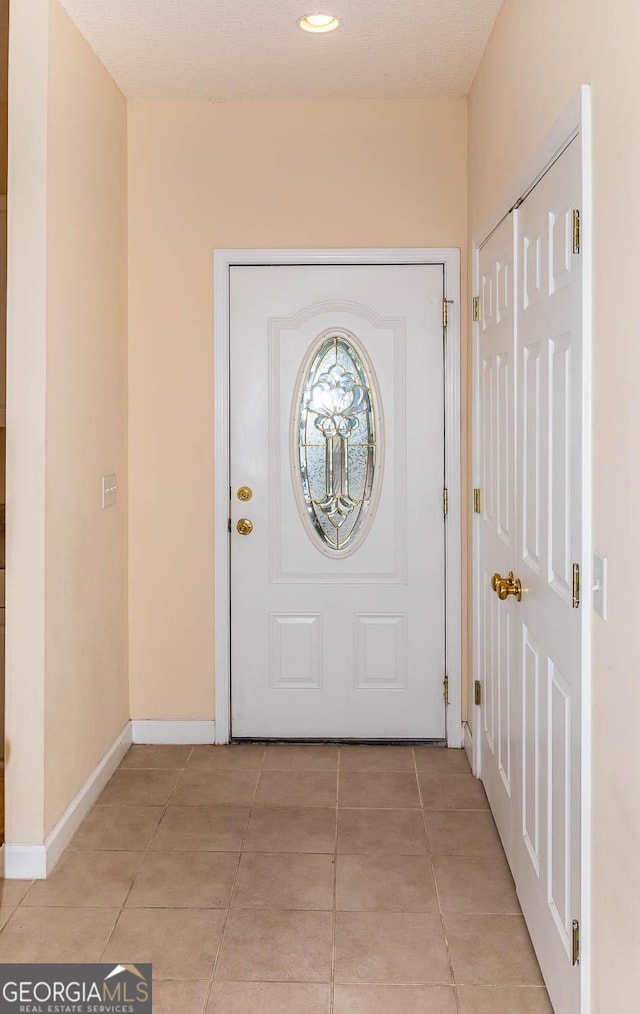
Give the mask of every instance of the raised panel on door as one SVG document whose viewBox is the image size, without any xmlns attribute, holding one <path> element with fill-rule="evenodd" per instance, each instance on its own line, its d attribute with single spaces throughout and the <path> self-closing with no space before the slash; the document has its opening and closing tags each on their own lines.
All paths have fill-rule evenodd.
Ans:
<svg viewBox="0 0 640 1014">
<path fill-rule="evenodd" d="M 519 749 L 522 763 L 521 773 L 520 814 L 514 807 L 513 820 L 521 824 L 522 840 L 527 851 L 529 861 L 538 878 L 540 873 L 542 840 L 540 814 L 540 749 L 541 733 L 540 729 L 542 717 L 540 713 L 541 689 L 541 651 L 524 624 L 521 633 L 522 654 L 521 667 L 522 691 L 521 708 L 522 720 L 516 745 Z M 512 855 L 512 865 L 517 857 Z"/>
<path fill-rule="evenodd" d="M 517 646 L 513 602 L 500 602 L 491 587 L 491 577 L 496 572 L 505 577 L 514 566 L 514 505 L 515 487 L 514 464 L 514 396 L 515 390 L 514 343 L 513 223 L 509 217 L 495 231 L 479 253 L 481 313 L 478 342 L 480 441 L 479 472 L 481 495 L 481 513 L 478 525 L 478 569 L 476 580 L 478 600 L 483 604 L 479 633 L 479 676 L 483 688 L 482 727 L 482 777 L 505 849 L 509 850 L 512 837 L 513 721 L 512 683 Z"/>
<path fill-rule="evenodd" d="M 523 451 L 520 463 L 521 469 L 522 557 L 523 562 L 536 574 L 540 574 L 541 558 L 541 519 L 540 474 L 541 432 L 542 417 L 545 412 L 540 379 L 540 342 L 533 342 L 522 347 L 522 372 L 520 408 L 520 417 L 523 430 Z"/>
<path fill-rule="evenodd" d="M 517 513 L 516 573 L 521 579 L 524 593 L 517 614 L 521 632 L 521 677 L 517 685 L 517 709 L 521 719 L 521 755 L 517 791 L 520 801 L 516 859 L 512 866 L 522 907 L 556 1014 L 577 1014 L 580 1008 L 580 971 L 572 965 L 572 920 L 580 918 L 580 789 L 581 626 L 579 609 L 573 608 L 573 565 L 581 563 L 582 474 L 582 366 L 580 257 L 572 249 L 572 220 L 580 188 L 579 145 L 574 141 L 518 209 L 517 353 L 518 357 L 518 488 L 522 491 Z"/>
<path fill-rule="evenodd" d="M 443 336 L 442 327 L 443 266 L 393 265 L 231 267 L 231 387 L 232 735 L 237 738 L 443 739 L 445 734 L 444 680 L 444 520 L 442 510 L 444 456 Z M 240 516 L 253 522 L 253 533 L 242 538 L 235 529 Z M 346 535 L 355 511 L 362 511 L 362 522 L 351 541 Z M 234 494 L 241 485 L 251 486 L 253 498 L 242 504 Z M 352 493 L 362 478 L 362 495 Z"/>
</svg>

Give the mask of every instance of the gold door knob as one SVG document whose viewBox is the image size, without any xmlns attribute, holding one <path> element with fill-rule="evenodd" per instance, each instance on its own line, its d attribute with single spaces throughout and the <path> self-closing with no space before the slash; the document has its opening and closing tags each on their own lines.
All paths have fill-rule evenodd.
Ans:
<svg viewBox="0 0 640 1014">
<path fill-rule="evenodd" d="M 246 536 L 251 534 L 253 530 L 253 524 L 249 519 L 243 518 L 238 521 L 236 526 L 237 532 L 241 535 Z"/>
<path fill-rule="evenodd" d="M 515 596 L 517 601 L 520 602 L 522 597 L 522 590 L 520 578 L 514 579 L 513 572 L 509 572 L 508 576 L 496 582 L 495 590 L 500 600 L 505 601 L 511 595 Z"/>
<path fill-rule="evenodd" d="M 237 491 L 237 498 L 243 502 L 247 502 L 251 500 L 253 495 L 252 489 L 248 486 L 240 486 Z"/>
<path fill-rule="evenodd" d="M 497 584 L 503 580 L 502 576 L 497 572 L 492 575 L 491 582 L 491 589 L 495 592 L 497 589 Z"/>
</svg>

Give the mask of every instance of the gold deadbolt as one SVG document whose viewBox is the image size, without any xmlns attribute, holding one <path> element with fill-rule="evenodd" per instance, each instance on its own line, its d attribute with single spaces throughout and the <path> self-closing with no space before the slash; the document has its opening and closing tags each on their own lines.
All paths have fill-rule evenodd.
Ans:
<svg viewBox="0 0 640 1014">
<path fill-rule="evenodd" d="M 252 489 L 248 486 L 240 486 L 237 491 L 237 498 L 243 502 L 247 502 L 251 500 L 253 495 Z"/>
<path fill-rule="evenodd" d="M 238 521 L 236 526 L 237 532 L 241 535 L 246 536 L 251 534 L 253 530 L 253 524 L 249 519 L 243 518 Z"/>
<path fill-rule="evenodd" d="M 505 601 L 511 595 L 515 596 L 517 601 L 520 602 L 522 598 L 522 588 L 520 579 L 515 579 L 512 571 L 508 575 L 505 579 L 498 574 L 493 575 L 491 581 L 492 588 L 496 593 L 501 601 Z"/>
</svg>

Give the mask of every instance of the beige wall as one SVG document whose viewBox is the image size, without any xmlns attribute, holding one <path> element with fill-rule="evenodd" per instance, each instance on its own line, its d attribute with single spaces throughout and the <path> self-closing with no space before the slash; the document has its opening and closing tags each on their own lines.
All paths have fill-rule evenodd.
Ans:
<svg viewBox="0 0 640 1014">
<path fill-rule="evenodd" d="M 8 402 L 7 416 L 8 512 L 7 765 L 7 841 L 19 843 L 42 842 L 128 719 L 127 653 L 126 430 L 127 393 L 126 322 L 126 102 L 56 0 L 25 0 L 12 11 L 11 128 L 9 185 Z M 119 506 L 104 512 L 100 506 L 100 475 L 117 471 L 121 487 Z"/>
<path fill-rule="evenodd" d="M 637 519 L 640 514 L 640 472 L 638 468 L 640 344 L 634 319 L 634 296 L 640 275 L 639 218 L 637 207 L 637 184 L 640 159 L 640 64 L 638 57 L 640 6 L 635 0 L 616 0 L 612 5 L 596 0 L 506 0 L 469 99 L 470 228 L 472 236 L 508 184 L 516 177 L 582 82 L 592 83 L 594 202 L 592 233 L 594 256 L 594 338 L 593 401 L 594 421 L 593 490 L 595 547 L 609 559 L 609 618 L 606 623 L 594 615 L 593 717 L 593 1014 L 628 1010 L 640 993 L 640 877 L 637 860 L 640 850 L 640 758 L 632 721 L 640 711 L 640 684 L 637 661 L 640 656 L 640 625 L 633 583 L 640 566 L 640 540 Z"/>
<path fill-rule="evenodd" d="M 50 17 L 47 253 L 46 582 L 45 831 L 49 831 L 128 719 L 127 570 L 127 303 L 126 101 L 61 7 L 52 0 Z M 117 472 L 120 487 L 117 506 L 103 511 L 101 504 L 101 474 Z"/>
<path fill-rule="evenodd" d="M 5 829 L 7 842 L 42 843 L 44 836 L 44 699 L 45 613 L 44 609 L 46 287 L 48 24 L 48 0 L 25 0 L 14 5 L 10 29 L 13 56 L 9 84 L 11 106 L 9 154 L 7 340 L 7 572 Z"/>
<path fill-rule="evenodd" d="M 219 105 L 197 102 L 132 102 L 129 106 L 129 300 L 130 664 L 132 717 L 139 719 L 211 718 L 213 714 L 213 418 L 212 257 L 214 248 L 456 246 L 466 249 L 466 100 L 441 101 L 236 103 Z"/>
</svg>

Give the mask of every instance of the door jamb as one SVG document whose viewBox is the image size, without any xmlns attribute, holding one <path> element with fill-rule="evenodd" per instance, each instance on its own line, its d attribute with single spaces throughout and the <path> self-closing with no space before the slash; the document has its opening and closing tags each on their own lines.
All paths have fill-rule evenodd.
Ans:
<svg viewBox="0 0 640 1014">
<path fill-rule="evenodd" d="M 582 425 L 583 437 L 582 460 L 583 491 L 582 512 L 581 583 L 585 591 L 592 588 L 592 421 L 591 412 L 592 390 L 592 160 L 591 87 L 583 84 L 579 92 L 554 125 L 523 171 L 473 238 L 471 256 L 473 294 L 479 291 L 479 253 L 482 246 L 502 220 L 542 177 L 572 140 L 577 138 L 580 145 L 582 180 L 581 203 L 582 333 L 583 341 Z M 581 611 L 582 628 L 581 635 L 582 696 L 581 707 L 581 833 L 580 850 L 581 872 L 581 938 L 580 942 L 581 1014 L 591 1012 L 591 803 L 592 723 L 591 707 L 592 655 L 591 635 L 592 625 L 591 594 L 586 592 Z M 479 325 L 472 323 L 472 450 L 473 486 L 480 486 L 478 433 L 479 429 Z M 474 515 L 472 541 L 473 595 L 472 679 L 479 678 L 480 595 L 478 585 L 478 518 Z M 473 769 L 477 777 L 481 775 L 481 734 L 482 706 L 473 705 Z"/>
<path fill-rule="evenodd" d="M 230 478 L 229 443 L 229 351 L 230 340 L 229 295 L 230 269 L 233 265 L 406 264 L 442 264 L 444 269 L 444 295 L 449 301 L 445 345 L 445 484 L 448 490 L 448 511 L 445 528 L 446 572 L 446 653 L 449 682 L 449 702 L 446 708 L 447 746 L 462 746 L 462 684 L 461 661 L 462 631 L 461 544 L 460 369 L 460 250 L 453 248 L 410 248 L 406 249 L 274 250 L 218 250 L 214 252 L 214 494 L 214 602 L 215 646 L 214 650 L 215 740 L 219 745 L 230 741 L 230 540 L 228 529 Z"/>
</svg>

